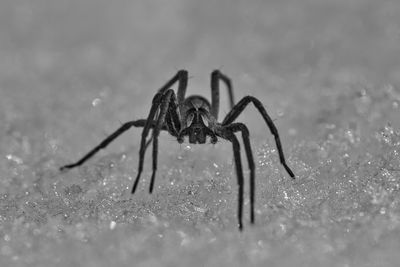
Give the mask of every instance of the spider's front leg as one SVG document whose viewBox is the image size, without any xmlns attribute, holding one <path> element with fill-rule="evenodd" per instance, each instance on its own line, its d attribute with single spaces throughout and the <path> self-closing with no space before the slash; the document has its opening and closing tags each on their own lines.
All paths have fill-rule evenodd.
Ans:
<svg viewBox="0 0 400 267">
<path fill-rule="evenodd" d="M 272 120 L 266 111 L 263 105 L 257 98 L 250 96 L 246 96 L 234 106 L 232 110 L 228 113 L 222 123 L 222 125 L 227 125 L 232 123 L 243 111 L 251 101 L 261 114 L 264 120 L 268 126 L 271 132 L 274 136 L 276 145 L 278 150 L 280 161 L 289 175 L 294 179 L 295 177 L 294 173 L 288 166 L 285 159 L 280 139 L 278 131 Z"/>
<path fill-rule="evenodd" d="M 233 147 L 233 151 L 237 176 L 238 190 L 238 220 L 239 230 L 243 230 L 242 216 L 243 218 L 242 212 L 243 214 L 243 203 L 244 187 L 244 183 L 243 172 L 240 153 L 240 146 L 239 142 L 233 132 L 229 129 L 225 128 L 226 129 L 222 129 L 221 136 L 231 142 Z"/>
<path fill-rule="evenodd" d="M 167 123 L 167 127 L 170 133 L 174 136 L 178 136 L 178 130 L 180 127 L 179 114 L 178 116 L 177 109 L 178 107 L 176 102 L 177 100 L 174 91 L 170 89 L 166 91 L 166 92 L 161 104 L 160 109 L 160 113 L 158 118 L 157 123 L 153 131 L 153 171 L 150 184 L 149 193 L 151 194 L 153 190 L 155 177 L 157 168 L 158 150 L 158 136 L 160 132 L 166 121 L 167 116 L 168 118 Z"/>
<path fill-rule="evenodd" d="M 242 166 L 240 155 L 240 146 L 238 141 L 235 135 L 235 132 L 241 132 L 247 158 L 249 170 L 250 170 L 250 222 L 254 225 L 255 217 L 254 213 L 255 193 L 255 165 L 250 142 L 249 136 L 249 132 L 247 126 L 242 123 L 235 123 L 224 126 L 217 124 L 216 131 L 219 136 L 232 142 L 236 169 L 238 181 L 239 190 L 238 203 L 238 211 L 239 229 L 242 229 L 242 220 L 243 198 L 243 190 L 244 182 Z"/>
<path fill-rule="evenodd" d="M 180 70 L 165 84 L 158 90 L 158 92 L 153 99 L 152 106 L 148 117 L 147 122 L 142 131 L 142 136 L 139 153 L 139 157 L 138 172 L 136 179 L 131 192 L 133 194 L 135 191 L 140 177 L 143 170 L 145 152 L 147 147 L 146 140 L 148 134 L 150 129 L 150 125 L 149 121 L 152 121 L 155 117 L 161 103 L 161 99 L 165 94 L 166 91 L 178 81 L 178 95 L 177 97 L 179 105 L 182 101 L 183 102 L 186 91 L 188 78 L 188 72 L 185 70 Z"/>
<path fill-rule="evenodd" d="M 175 93 L 172 89 L 168 89 L 162 96 L 157 105 L 159 108 L 159 113 L 156 124 L 153 130 L 152 136 L 153 144 L 153 154 L 152 161 L 153 165 L 153 170 L 150 183 L 150 187 L 149 191 L 151 194 L 153 190 L 155 177 L 157 168 L 158 150 L 158 138 L 161 128 L 166 127 L 165 123 L 167 115 L 170 110 L 170 103 L 173 102 L 173 106 L 177 107 L 175 103 L 176 99 Z M 144 155 L 145 147 L 145 141 L 148 133 L 142 135 L 141 147 L 139 155 L 139 162 L 138 173 L 131 191 L 132 194 L 135 193 L 138 184 L 143 168 Z M 177 134 L 174 129 L 170 129 L 171 125 L 167 123 L 170 127 L 167 126 L 168 131 L 174 135 Z M 172 119 L 170 115 L 169 117 L 171 119 L 169 123 L 174 123 L 175 113 Z"/>
<path fill-rule="evenodd" d="M 238 132 L 240 131 L 242 135 L 242 139 L 244 146 L 250 172 L 250 222 L 254 225 L 255 219 L 254 207 L 255 201 L 255 165 L 253 156 L 251 146 L 249 135 L 249 131 L 246 125 L 242 123 L 232 123 L 232 124 L 225 126 L 224 126 L 226 130 L 234 132 Z"/>
</svg>

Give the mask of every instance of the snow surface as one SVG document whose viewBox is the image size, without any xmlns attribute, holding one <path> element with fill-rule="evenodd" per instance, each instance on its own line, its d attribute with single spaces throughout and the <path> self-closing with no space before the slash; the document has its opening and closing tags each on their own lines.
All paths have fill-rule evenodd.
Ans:
<svg viewBox="0 0 400 267">
<path fill-rule="evenodd" d="M 0 266 L 398 266 L 400 259 L 400 127 L 399 119 L 400 87 L 400 2 L 364 0 L 196 1 L 150 1 L 62 0 L 15 1 L 7 0 L 0 3 L 0 227 Z M 209 74 L 217 67 L 232 78 L 237 100 L 246 95 L 254 95 L 263 102 L 278 128 L 288 163 L 296 174 L 296 180 L 291 180 L 280 164 L 273 138 L 254 107 L 250 107 L 238 119 L 249 126 L 257 169 L 256 225 L 249 224 L 248 182 L 245 197 L 244 232 L 237 230 L 237 188 L 231 145 L 223 140 L 215 145 L 180 145 L 169 135 L 161 134 L 159 164 L 154 194 L 148 195 L 151 155 L 147 152 L 144 172 L 137 193 L 131 197 L 130 190 L 137 171 L 140 130 L 132 129 L 80 168 L 61 173 L 58 167 L 76 160 L 124 122 L 146 117 L 154 92 L 181 67 L 190 71 L 188 93 L 209 96 Z M 228 112 L 226 95 L 223 90 L 220 117 Z M 244 168 L 248 177 L 247 164 L 243 157 Z"/>
</svg>

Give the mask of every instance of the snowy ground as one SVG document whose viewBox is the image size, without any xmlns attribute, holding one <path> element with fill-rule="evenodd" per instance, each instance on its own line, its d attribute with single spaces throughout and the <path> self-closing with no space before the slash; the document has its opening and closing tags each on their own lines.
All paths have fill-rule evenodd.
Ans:
<svg viewBox="0 0 400 267">
<path fill-rule="evenodd" d="M 400 259 L 400 88 L 400 2 L 365 0 L 193 1 L 175 0 L 171 1 L 41 0 L 4 0 L 0 7 L 0 266 L 398 266 Z M 188 92 L 209 96 L 209 74 L 217 67 L 233 79 L 237 100 L 246 95 L 254 95 L 264 103 L 280 132 L 286 156 L 296 175 L 296 181 L 291 180 L 279 163 L 273 138 L 252 106 L 239 118 L 250 127 L 257 172 L 256 225 L 249 225 L 247 182 L 243 233 L 239 232 L 236 225 L 237 187 L 230 143 L 221 142 L 216 145 L 194 146 L 180 145 L 170 136 L 163 134 L 160 139 L 159 169 L 154 194 L 148 194 L 151 160 L 148 152 L 143 177 L 136 195 L 129 194 L 137 169 L 140 130 L 131 130 L 81 168 L 64 173 L 58 171 L 59 166 L 76 160 L 124 122 L 146 117 L 154 92 L 180 68 L 188 69 L 191 75 Z M 226 94 L 222 91 L 221 117 L 228 112 Z"/>
</svg>

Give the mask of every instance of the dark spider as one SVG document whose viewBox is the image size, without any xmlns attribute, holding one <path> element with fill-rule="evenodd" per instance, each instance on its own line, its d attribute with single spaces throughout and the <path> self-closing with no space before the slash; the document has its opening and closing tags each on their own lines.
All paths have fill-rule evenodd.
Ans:
<svg viewBox="0 0 400 267">
<path fill-rule="evenodd" d="M 246 96 L 235 105 L 231 83 L 228 77 L 217 70 L 213 71 L 211 75 L 211 104 L 203 96 L 193 95 L 185 98 L 188 79 L 188 71 L 180 70 L 154 96 L 148 118 L 127 122 L 98 145 L 77 162 L 61 167 L 61 171 L 79 166 L 100 150 L 104 148 L 121 134 L 132 127 L 143 127 L 139 153 L 139 163 L 137 176 L 131 192 L 135 193 L 143 168 L 145 152 L 149 144 L 153 141 L 152 173 L 149 192 L 152 194 L 157 166 L 158 144 L 159 131 L 164 130 L 176 138 L 179 143 L 184 143 L 184 136 L 189 136 L 189 143 L 196 144 L 204 144 L 208 135 L 212 144 L 216 143 L 219 137 L 227 140 L 232 143 L 238 183 L 238 217 L 239 229 L 242 230 L 242 217 L 244 180 L 240 152 L 240 145 L 235 133 L 241 132 L 250 171 L 250 220 L 254 225 L 255 170 L 255 166 L 250 143 L 248 127 L 242 123 L 234 122 L 251 101 L 258 110 L 275 138 L 276 145 L 278 150 L 280 161 L 290 176 L 294 179 L 294 174 L 286 164 L 278 132 L 272 120 L 259 100 L 251 96 Z M 225 117 L 221 123 L 217 121 L 219 109 L 219 80 L 224 82 L 228 90 L 231 111 Z M 177 94 L 169 88 L 178 82 L 178 89 Z M 152 129 L 152 136 L 146 141 L 150 129 Z"/>
</svg>

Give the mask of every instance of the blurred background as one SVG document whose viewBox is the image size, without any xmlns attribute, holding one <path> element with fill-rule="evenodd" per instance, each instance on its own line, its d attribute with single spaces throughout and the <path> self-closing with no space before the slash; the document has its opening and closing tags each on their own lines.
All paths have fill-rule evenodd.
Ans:
<svg viewBox="0 0 400 267">
<path fill-rule="evenodd" d="M 334 91 L 348 89 L 338 84 L 352 82 L 352 86 L 358 82 L 399 84 L 399 43 L 400 33 L 398 17 L 400 7 L 397 1 L 338 0 L 228 1 L 127 1 L 83 0 L 61 1 L 39 0 L 34 2 L 5 0 L 1 2 L 0 17 L 0 85 L 3 105 L 13 106 L 10 112 L 32 116 L 29 122 L 41 123 L 36 113 L 51 114 L 54 121 L 68 126 L 70 131 L 84 127 L 88 123 L 99 124 L 94 117 L 86 120 L 87 116 L 100 116 L 106 124 L 145 116 L 152 97 L 158 88 L 180 69 L 187 69 L 191 75 L 188 93 L 202 94 L 209 98 L 209 76 L 212 70 L 218 68 L 232 78 L 235 86 L 236 99 L 249 94 L 259 98 L 286 132 L 290 127 L 284 124 L 290 123 L 303 138 L 313 134 L 304 124 L 311 126 L 318 118 L 311 114 L 322 97 L 329 96 Z M 223 94 L 222 115 L 229 111 Z M 72 117 L 77 127 L 69 128 L 68 122 Z M 256 133 L 258 123 L 253 123 Z M 248 117 L 254 118 L 254 114 L 250 112 Z M 45 122 L 51 122 L 46 114 Z"/>
<path fill-rule="evenodd" d="M 53 266 L 57 259 L 69 267 L 85 261 L 86 266 L 111 263 L 111 254 L 119 254 L 117 265 L 129 266 L 134 258 L 143 266 L 161 266 L 166 257 L 173 266 L 179 265 L 176 259 L 184 259 L 186 265 L 198 264 L 207 257 L 211 265 L 260 265 L 291 266 L 312 263 L 316 256 L 324 266 L 363 266 L 373 255 L 377 267 L 381 258 L 396 263 L 398 241 L 389 238 L 393 229 L 399 229 L 399 207 L 397 166 L 391 162 L 393 190 L 378 194 L 382 182 L 376 182 L 384 167 L 370 164 L 391 154 L 395 158 L 396 132 L 399 127 L 400 79 L 400 2 L 396 0 L 208 0 L 202 1 L 188 0 L 114 0 L 2 0 L 0 4 L 0 152 L 0 251 L 5 265 L 19 262 L 23 265 Z M 286 154 L 301 184 L 290 184 L 276 158 L 273 139 L 258 113 L 251 106 L 239 118 L 250 128 L 258 169 L 257 176 L 268 176 L 271 180 L 260 179 L 261 187 L 258 197 L 260 222 L 249 235 L 238 236 L 235 226 L 236 194 L 213 191 L 203 199 L 191 199 L 172 177 L 176 173 L 192 181 L 209 181 L 214 174 L 214 168 L 225 177 L 218 186 L 236 188 L 229 147 L 223 144 L 186 153 L 191 148 L 179 146 L 172 137 L 163 134 L 160 139 L 160 171 L 175 182 L 158 181 L 160 195 L 147 196 L 147 183 L 143 184 L 143 202 L 123 206 L 118 198 L 128 191 L 136 170 L 139 129 L 128 132 L 95 159 L 82 171 L 59 175 L 58 167 L 78 158 L 126 121 L 147 117 L 153 94 L 180 69 L 187 69 L 190 75 L 188 94 L 199 94 L 210 98 L 210 72 L 218 68 L 232 79 L 237 102 L 246 94 L 259 98 L 277 125 Z M 167 201 L 182 193 L 182 202 L 196 201 L 216 213 L 222 212 L 220 224 L 209 227 L 213 217 L 199 220 L 199 226 L 174 225 L 175 218 L 186 218 L 185 211 L 174 212 L 175 204 Z M 90 210 L 91 200 L 102 203 L 103 198 L 112 203 L 89 220 L 83 214 Z M 365 177 L 373 186 L 361 180 L 358 188 L 349 186 L 347 177 Z M 222 87 L 220 118 L 229 111 L 226 95 Z M 180 241 L 192 244 L 177 251 L 169 245 Z M 229 204 L 225 210 L 213 205 L 224 198 Z M 107 231 L 114 228 L 110 221 L 124 225 L 118 233 Z M 387 222 L 380 218 L 391 206 L 393 212 Z M 116 162 L 117 169 L 109 170 L 105 162 Z M 154 224 L 154 218 L 165 218 L 167 224 Z M 351 215 L 374 214 L 369 220 L 361 215 L 353 220 Z M 129 210 L 136 205 L 146 207 L 140 212 Z M 127 217 L 114 215 L 119 210 L 127 210 Z M 347 200 L 337 197 L 336 192 L 346 192 Z M 43 253 L 57 256 L 42 259 Z M 157 254 L 152 262 L 149 250 Z M 364 170 L 356 175 L 351 168 Z M 78 253 L 76 263 L 69 258 Z M 384 213 L 379 205 L 387 205 Z M 302 216 L 293 215 L 301 209 Z M 161 215 L 170 208 L 171 214 Z M 108 257 L 98 257 L 104 251 Z M 30 252 L 35 243 L 35 252 Z"/>
</svg>

